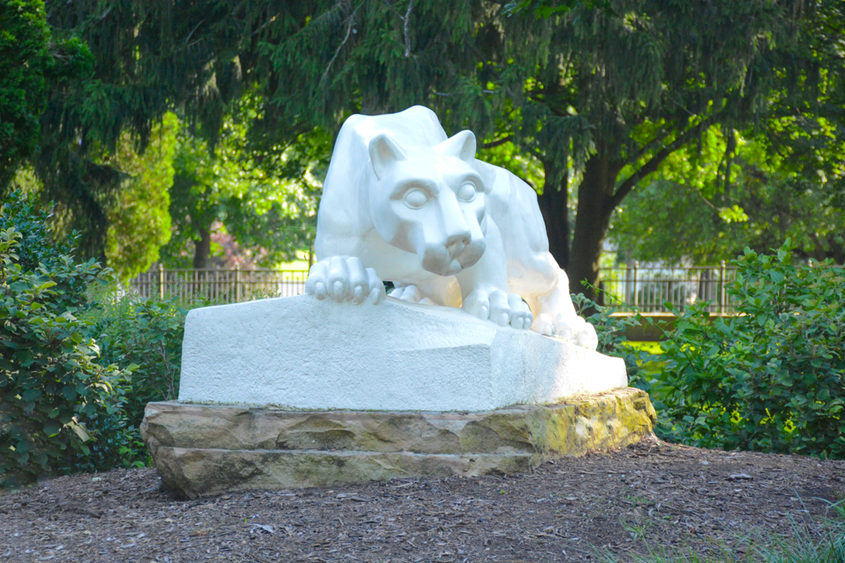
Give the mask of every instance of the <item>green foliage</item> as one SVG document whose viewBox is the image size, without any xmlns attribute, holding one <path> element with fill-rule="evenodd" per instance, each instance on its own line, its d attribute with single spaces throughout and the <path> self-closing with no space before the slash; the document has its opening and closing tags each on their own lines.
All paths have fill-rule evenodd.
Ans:
<svg viewBox="0 0 845 563">
<path fill-rule="evenodd" d="M 129 177 L 140 178 L 134 166 L 151 144 L 155 150 L 156 128 L 168 111 L 183 110 L 195 120 L 215 121 L 238 90 L 225 77 L 235 55 L 227 41 L 225 62 L 216 62 L 216 40 L 222 36 L 238 41 L 225 23 L 230 14 L 223 2 L 163 4 L 154 1 L 74 3 L 49 0 L 45 1 L 51 32 L 58 44 L 77 45 L 87 53 L 85 69 L 79 66 L 79 52 L 66 49 L 59 53 L 70 71 L 49 81 L 46 108 L 41 117 L 41 144 L 32 161 L 43 187 L 41 193 L 42 202 L 56 202 L 55 212 L 62 231 L 77 229 L 84 235 L 78 241 L 80 255 L 105 259 L 107 245 L 114 242 L 130 256 L 126 267 L 114 258 L 123 276 L 156 251 L 147 249 L 151 243 L 162 244 L 161 232 L 166 232 L 167 201 L 152 191 L 146 199 Z M 136 238 L 142 244 L 136 249 L 112 236 L 108 242 L 110 219 L 136 229 L 151 217 L 154 228 L 147 233 L 126 233 L 127 238 Z M 131 203 L 151 203 L 149 210 L 141 206 L 120 210 L 127 196 Z M 129 163 L 117 155 L 130 149 Z M 201 36 L 190 38 L 198 29 Z M 203 111 L 193 109 L 203 104 Z"/>
<path fill-rule="evenodd" d="M 732 144 L 712 144 L 705 134 L 716 124 L 726 130 L 765 129 L 767 153 L 787 162 L 802 160 L 829 177 L 842 176 L 838 160 L 827 158 L 841 133 L 836 124 L 841 122 L 841 2 L 816 3 L 729 1 L 672 3 L 650 0 L 631 4 L 616 0 L 525 3 L 446 2 L 365 2 L 247 3 L 216 0 L 173 4 L 152 1 L 77 3 L 49 0 L 46 5 L 54 38 L 80 38 L 93 48 L 93 72 L 51 87 L 42 121 L 42 147 L 35 167 L 44 183 L 44 199 L 58 201 L 62 225 L 85 229 L 85 255 L 103 256 L 108 225 L 118 209 L 124 169 L 98 158 L 104 146 L 110 152 L 129 135 L 140 155 L 154 137 L 155 124 L 169 111 L 176 111 L 212 155 L 234 126 L 245 133 L 236 159 L 214 156 L 208 166 L 221 165 L 221 189 L 192 174 L 196 167 L 186 166 L 174 185 L 171 213 L 177 231 L 166 257 L 175 260 L 201 246 L 198 265 L 206 265 L 213 222 L 261 258 L 287 245 L 306 246 L 311 239 L 318 183 L 295 171 L 284 177 L 275 173 L 273 155 L 292 155 L 294 148 L 335 131 L 351 112 L 382 113 L 421 103 L 434 107 L 450 132 L 468 126 L 491 148 L 507 138 L 525 159 L 516 163 L 507 154 L 493 153 L 506 167 L 536 174 L 543 165 L 543 212 L 549 227 L 552 250 L 576 281 L 586 278 L 598 284 L 595 268 L 612 209 L 677 150 L 714 156 L 716 175 L 731 178 Z M 578 220 L 575 225 L 572 264 L 568 266 L 570 186 L 580 175 Z M 714 204 L 732 222 L 743 216 L 733 205 Z M 121 226 L 137 229 L 148 215 L 141 212 Z M 150 235 L 141 246 L 162 240 Z M 157 212 L 163 199 L 153 198 Z"/>
<path fill-rule="evenodd" d="M 760 252 L 781 246 L 787 238 L 792 238 L 799 256 L 821 260 L 832 258 L 838 263 L 845 263 L 845 234 L 841 231 L 845 220 L 845 200 L 837 196 L 836 184 L 844 180 L 835 174 L 789 172 L 782 162 L 768 163 L 765 147 L 758 141 L 747 141 L 735 135 L 731 163 L 726 165 L 723 158 L 729 143 L 716 128 L 710 128 L 697 155 L 693 149 L 680 150 L 666 160 L 659 179 L 634 191 L 618 209 L 614 215 L 610 236 L 621 256 L 646 261 L 682 262 L 688 260 L 696 264 L 711 264 L 735 258 L 747 247 Z M 845 162 L 845 151 L 825 158 L 825 164 L 842 167 Z M 725 166 L 731 169 L 726 178 Z"/>
<path fill-rule="evenodd" d="M 710 321 L 702 303 L 679 312 L 675 327 L 663 344 L 664 373 L 650 383 L 649 390 L 666 420 L 671 422 L 658 429 L 664 437 L 704 447 L 786 452 L 845 458 L 845 437 L 842 433 L 845 404 L 845 311 L 840 304 L 845 291 L 845 269 L 828 263 L 814 266 L 794 265 L 788 243 L 774 255 L 761 255 L 749 250 L 735 262 L 738 268 L 737 279 L 727 290 L 741 315 Z"/>
<path fill-rule="evenodd" d="M 151 401 L 175 400 L 178 395 L 182 342 L 185 318 L 189 310 L 174 298 L 162 301 L 151 299 L 139 299 L 131 295 L 117 297 L 113 287 L 101 293 L 100 307 L 90 311 L 86 318 L 92 324 L 100 346 L 101 354 L 99 361 L 101 365 L 115 364 L 131 368 L 131 376 L 120 383 L 123 399 L 122 410 L 131 426 L 137 428 L 142 421 L 146 404 Z M 194 307 L 201 306 L 206 303 L 194 303 Z"/>
<path fill-rule="evenodd" d="M 10 179 L 17 164 L 33 152 L 39 137 L 39 118 L 46 102 L 46 81 L 44 76 L 50 63 L 49 46 L 50 35 L 42 0 L 9 0 L 0 4 L 0 116 L 0 188 Z"/>
<path fill-rule="evenodd" d="M 84 46 L 73 38 L 54 40 L 48 25 L 43 0 L 4 0 L 0 5 L 0 195 L 5 194 L 17 166 L 35 154 L 41 137 L 40 120 L 47 104 L 50 87 L 62 87 L 69 76 L 81 72 L 90 63 L 90 54 Z"/>
<path fill-rule="evenodd" d="M 104 157 L 104 162 L 111 164 L 125 175 L 123 186 L 116 198 L 115 205 L 108 211 L 108 226 L 106 253 L 108 264 L 116 273 L 120 280 L 125 281 L 150 267 L 159 257 L 159 248 L 171 238 L 170 200 L 169 191 L 173 181 L 174 171 L 173 163 L 179 124 L 175 114 L 169 113 L 152 130 L 149 144 L 142 155 L 136 151 L 131 136 L 125 131 L 116 147 L 115 152 Z"/>
<path fill-rule="evenodd" d="M 60 468 L 73 468 L 77 454 L 90 454 L 92 442 L 100 439 L 100 431 L 89 424 L 95 418 L 115 415 L 119 407 L 119 394 L 114 393 L 114 385 L 127 374 L 114 366 L 97 364 L 98 347 L 90 333 L 90 324 L 82 318 L 87 305 L 84 297 L 86 288 L 101 281 L 106 274 L 94 261 L 77 263 L 68 244 L 54 243 L 46 226 L 46 214 L 35 210 L 33 199 L 14 192 L 11 199 L 0 208 L 0 321 L 0 480 L 2 487 L 19 486 Z"/>
<path fill-rule="evenodd" d="M 328 163 L 330 151 L 330 137 L 319 130 L 297 136 L 289 145 L 258 146 L 265 141 L 251 141 L 248 137 L 247 118 L 257 119 L 259 114 L 244 103 L 242 120 L 226 118 L 214 147 L 185 131 L 179 137 L 174 162 L 175 174 L 170 192 L 171 202 L 169 211 L 173 222 L 173 238 L 162 249 L 162 262 L 169 267 L 209 267 L 209 257 L 214 255 L 214 249 L 201 244 L 210 245 L 211 232 L 224 231 L 233 235 L 245 257 L 265 266 L 274 266 L 283 261 L 294 259 L 297 250 L 307 249 L 313 242 L 319 193 L 322 186 L 317 177 L 322 176 Z"/>
</svg>

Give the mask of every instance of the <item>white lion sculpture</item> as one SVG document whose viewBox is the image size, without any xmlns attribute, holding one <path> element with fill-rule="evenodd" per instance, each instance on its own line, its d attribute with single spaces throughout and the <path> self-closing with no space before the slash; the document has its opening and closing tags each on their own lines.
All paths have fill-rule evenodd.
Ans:
<svg viewBox="0 0 845 563">
<path fill-rule="evenodd" d="M 318 260 L 311 268 L 305 291 L 318 299 L 378 303 L 384 297 L 383 279 L 393 282 L 396 288 L 389 295 L 407 302 L 459 307 L 475 317 L 518 329 L 531 328 L 541 334 L 558 337 L 594 350 L 598 342 L 593 327 L 577 316 L 570 298 L 568 278 L 549 252 L 547 235 L 534 190 L 507 170 L 476 160 L 476 136 L 465 130 L 448 139 L 433 110 L 417 105 L 400 113 L 375 116 L 354 115 L 344 122 L 335 145 L 319 208 L 315 252 Z"/>
</svg>

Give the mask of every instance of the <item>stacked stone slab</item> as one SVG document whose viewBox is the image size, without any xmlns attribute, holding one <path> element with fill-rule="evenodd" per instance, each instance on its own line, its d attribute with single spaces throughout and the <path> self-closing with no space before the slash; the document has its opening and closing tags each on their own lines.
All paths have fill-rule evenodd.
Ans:
<svg viewBox="0 0 845 563">
<path fill-rule="evenodd" d="M 185 405 L 178 403 L 150 403 L 141 431 L 167 486 L 184 497 L 195 498 L 240 489 L 269 489 L 320 486 L 415 476 L 444 477 L 527 472 L 548 459 L 625 446 L 651 434 L 655 413 L 646 393 L 629 387 L 594 396 L 567 400 L 555 405 L 526 406 L 476 413 L 374 412 L 350 411 L 287 411 L 258 407 Z"/>
</svg>

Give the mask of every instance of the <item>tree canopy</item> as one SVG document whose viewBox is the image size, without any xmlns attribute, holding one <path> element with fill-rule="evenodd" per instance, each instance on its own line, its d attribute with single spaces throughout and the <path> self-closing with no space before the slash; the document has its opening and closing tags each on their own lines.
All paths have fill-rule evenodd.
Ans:
<svg viewBox="0 0 845 563">
<path fill-rule="evenodd" d="M 716 125 L 728 134 L 719 168 L 723 177 L 730 177 L 731 160 L 735 155 L 737 130 L 762 139 L 774 159 L 779 148 L 801 157 L 800 137 L 817 140 L 811 154 L 835 148 L 829 143 L 819 142 L 818 134 L 842 108 L 821 98 L 819 92 L 841 92 L 841 60 L 836 70 L 823 71 L 825 54 L 812 46 L 811 36 L 824 18 L 830 21 L 830 2 L 605 2 L 564 3 L 562 7 L 542 2 L 537 9 L 550 27 L 547 57 L 527 81 L 523 93 L 521 135 L 546 154 L 556 154 L 551 160 L 584 173 L 577 189 L 577 211 L 570 255 L 568 232 L 552 233 L 552 251 L 566 265 L 575 292 L 583 279 L 597 286 L 600 253 L 614 211 L 637 186 L 661 171 L 669 157 L 682 151 L 695 162 L 710 129 Z M 541 206 L 566 209 L 566 190 L 553 183 L 541 196 Z M 827 76 L 826 87 L 814 87 L 813 76 Z M 778 123 L 792 129 L 788 134 L 777 130 Z M 841 38 L 841 27 L 834 32 Z"/>
<path fill-rule="evenodd" d="M 437 110 L 448 132 L 470 127 L 481 138 L 481 152 L 526 177 L 539 193 L 553 254 L 569 273 L 573 290 L 582 291 L 581 280 L 597 285 L 599 259 L 615 210 L 641 185 L 677 186 L 678 169 L 695 176 L 698 166 L 714 166 L 703 195 L 715 209 L 743 208 L 730 186 L 753 177 L 752 170 L 738 154 L 738 139 L 754 140 L 764 169 L 780 174 L 766 186 L 811 184 L 835 199 L 841 191 L 843 168 L 842 5 L 831 0 L 589 1 L 482 2 L 348 1 L 283 2 L 216 0 L 164 4 L 150 0 L 91 2 L 47 2 L 40 40 L 88 45 L 76 53 L 76 67 L 91 70 L 70 80 L 49 80 L 40 120 L 41 142 L 32 159 L 46 200 L 55 200 L 65 226 L 84 229 L 83 247 L 89 255 L 104 256 L 117 209 L 128 206 L 125 191 L 147 182 L 113 157 L 129 142 L 140 159 L 154 143 L 154 132 L 169 110 L 183 123 L 174 155 L 174 182 L 168 194 L 173 236 L 164 256 L 179 257 L 193 244 L 195 264 L 207 263 L 209 230 L 216 221 L 245 244 L 272 250 L 284 245 L 305 246 L 311 241 L 321 168 L 327 159 L 331 137 L 348 114 L 398 111 L 417 103 Z M 706 145 L 715 130 L 721 139 L 717 156 Z"/>
</svg>

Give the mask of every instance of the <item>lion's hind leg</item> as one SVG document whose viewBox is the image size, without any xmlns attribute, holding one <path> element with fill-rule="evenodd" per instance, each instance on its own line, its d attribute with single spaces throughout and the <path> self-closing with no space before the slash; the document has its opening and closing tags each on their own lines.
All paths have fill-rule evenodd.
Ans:
<svg viewBox="0 0 845 563">
<path fill-rule="evenodd" d="M 596 349 L 598 342 L 597 336 L 593 326 L 580 317 L 575 310 L 569 291 L 569 282 L 565 272 L 558 267 L 554 267 L 551 272 L 546 271 L 540 280 L 536 280 L 532 288 L 524 288 L 522 293 L 534 313 L 534 321 L 530 329 L 541 334 L 560 338 L 590 349 Z M 529 280 L 523 278 L 523 283 Z"/>
</svg>

